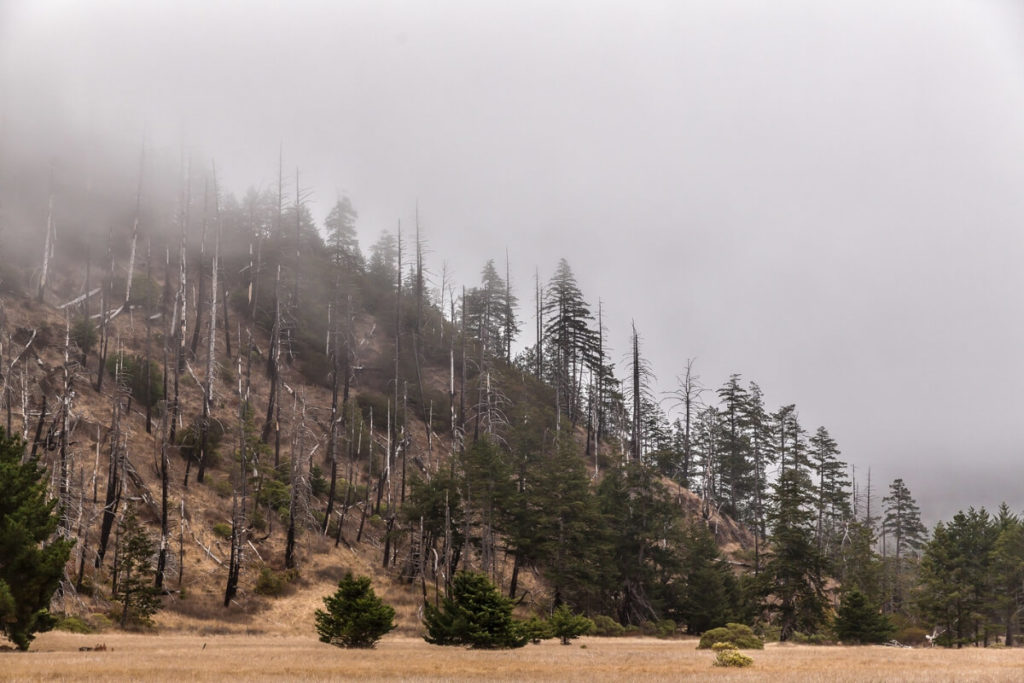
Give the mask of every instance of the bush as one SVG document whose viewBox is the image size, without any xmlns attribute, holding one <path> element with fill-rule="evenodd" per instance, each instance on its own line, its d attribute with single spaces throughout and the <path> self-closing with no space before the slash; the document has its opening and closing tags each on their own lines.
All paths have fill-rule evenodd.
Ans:
<svg viewBox="0 0 1024 683">
<path fill-rule="evenodd" d="M 82 316 L 73 323 L 70 329 L 70 340 L 76 344 L 83 353 L 87 355 L 95 345 L 98 339 L 98 334 L 94 322 L 88 317 Z"/>
<path fill-rule="evenodd" d="M 501 595 L 485 574 L 462 571 L 456 574 L 453 581 L 451 595 L 444 598 L 440 607 L 424 603 L 424 624 L 427 631 L 423 638 L 431 644 L 444 645 L 467 645 L 473 648 L 484 649 L 523 647 L 528 641 L 528 636 L 522 632 L 521 625 L 512 618 L 513 601 Z"/>
<path fill-rule="evenodd" d="M 145 369 L 145 358 L 139 355 L 113 354 L 107 358 L 106 365 L 107 371 L 115 378 L 119 360 L 124 381 L 130 390 L 133 398 L 140 404 L 153 406 L 163 399 L 163 376 L 160 367 L 154 360 L 150 359 L 149 388 L 147 393 L 147 379 Z"/>
<path fill-rule="evenodd" d="M 54 629 L 73 633 L 86 634 L 93 632 L 93 628 L 81 618 L 76 616 L 66 616 L 58 619 Z"/>
<path fill-rule="evenodd" d="M 298 571 L 294 569 L 289 569 L 282 572 L 276 572 L 268 567 L 263 567 L 257 580 L 254 590 L 257 594 L 265 596 L 276 597 L 284 594 L 289 584 L 298 578 Z"/>
<path fill-rule="evenodd" d="M 363 576 L 355 577 L 349 572 L 339 581 L 337 593 L 323 598 L 327 611 L 316 609 L 316 627 L 320 641 L 341 647 L 360 648 L 372 648 L 381 637 L 396 627 L 393 620 L 395 611 L 374 594 L 369 577 Z"/>
<path fill-rule="evenodd" d="M 554 612 L 549 620 L 552 635 L 560 639 L 563 645 L 569 645 L 571 640 L 579 636 L 591 633 L 595 627 L 594 622 L 585 616 L 574 614 L 568 605 L 562 603 Z"/>
<path fill-rule="evenodd" d="M 624 635 L 625 631 L 624 627 L 613 619 L 605 615 L 598 615 L 593 618 L 594 627 L 594 634 L 598 636 L 607 637 L 616 637 Z"/>
<path fill-rule="evenodd" d="M 795 644 L 818 645 L 822 645 L 833 644 L 834 640 L 829 635 L 822 633 L 805 634 L 795 630 L 791 635 L 790 640 Z"/>
<path fill-rule="evenodd" d="M 898 630 L 891 634 L 891 639 L 895 640 L 904 645 L 923 645 L 927 643 L 926 635 L 930 635 L 928 631 L 922 628 L 913 626 L 908 626 Z M 938 645 L 938 638 L 936 642 Z"/>
<path fill-rule="evenodd" d="M 227 523 L 221 522 L 213 525 L 212 530 L 215 535 L 223 539 L 227 539 L 231 538 L 232 532 L 232 525 Z"/>
<path fill-rule="evenodd" d="M 753 665 L 753 659 L 741 653 L 733 643 L 729 642 L 715 642 L 712 647 L 716 654 L 715 666 L 724 667 L 747 667 Z"/>
<path fill-rule="evenodd" d="M 537 644 L 544 640 L 555 636 L 548 621 L 547 621 L 534 616 L 519 624 L 520 633 L 532 643 Z"/>
<path fill-rule="evenodd" d="M 729 623 L 724 627 L 720 627 L 708 630 L 701 637 L 697 649 L 708 649 L 718 642 L 732 643 L 738 649 L 764 649 L 764 643 L 761 638 L 754 634 L 751 628 L 743 624 Z"/>
</svg>

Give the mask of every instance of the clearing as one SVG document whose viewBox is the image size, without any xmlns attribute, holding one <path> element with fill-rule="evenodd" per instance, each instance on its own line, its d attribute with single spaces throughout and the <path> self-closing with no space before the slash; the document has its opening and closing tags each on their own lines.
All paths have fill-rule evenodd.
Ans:
<svg viewBox="0 0 1024 683">
<path fill-rule="evenodd" d="M 782 681 L 1018 681 L 1024 678 L 1024 651 L 1017 649 L 902 649 L 877 646 L 839 647 L 769 644 L 764 651 L 746 651 L 756 661 L 750 669 L 723 669 L 712 666 L 713 653 L 696 650 L 696 639 L 662 640 L 643 638 L 583 638 L 566 647 L 552 640 L 518 650 L 479 651 L 427 645 L 422 639 L 406 636 L 385 637 L 374 650 L 346 650 L 319 643 L 314 637 L 253 635 L 138 635 L 107 632 L 87 635 L 53 632 L 39 635 L 29 653 L 0 652 L 0 679 L 20 681 L 49 680 L 264 680 L 317 681 L 350 678 L 360 680 L 661 680 Z M 79 651 L 100 644 L 106 645 L 106 651 Z"/>
</svg>

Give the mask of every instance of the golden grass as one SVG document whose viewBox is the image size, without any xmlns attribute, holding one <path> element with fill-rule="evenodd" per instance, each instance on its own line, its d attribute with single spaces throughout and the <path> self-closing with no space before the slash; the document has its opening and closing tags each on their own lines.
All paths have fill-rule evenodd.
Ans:
<svg viewBox="0 0 1024 683">
<path fill-rule="evenodd" d="M 851 681 L 1016 681 L 1024 677 L 1024 651 L 1009 649 L 897 649 L 873 646 L 859 648 L 770 645 L 762 652 L 750 652 L 755 662 L 751 669 L 729 670 L 712 667 L 713 654 L 695 649 L 696 640 L 612 639 L 584 638 L 565 648 L 554 641 L 510 651 L 477 651 L 429 645 L 417 637 L 387 636 L 374 650 L 344 650 L 318 643 L 314 637 L 143 635 L 113 633 L 88 635 L 50 633 L 39 635 L 30 653 L 0 652 L 0 680 L 215 680 L 219 679 L 320 681 L 337 679 L 380 680 L 580 680 Z M 105 643 L 107 651 L 80 652 L 79 647 Z"/>
</svg>

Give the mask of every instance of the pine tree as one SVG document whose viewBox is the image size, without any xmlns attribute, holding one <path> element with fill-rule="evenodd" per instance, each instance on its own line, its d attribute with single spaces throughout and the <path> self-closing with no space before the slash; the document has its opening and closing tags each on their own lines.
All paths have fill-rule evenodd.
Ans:
<svg viewBox="0 0 1024 683">
<path fill-rule="evenodd" d="M 594 628 L 594 622 L 585 616 L 573 613 L 567 605 L 563 603 L 556 608 L 549 620 L 550 627 L 552 635 L 560 639 L 562 645 L 569 645 L 573 639 L 592 632 Z"/>
<path fill-rule="evenodd" d="M 340 266 L 351 272 L 361 272 L 364 267 L 364 260 L 359 245 L 355 225 L 358 214 L 347 196 L 339 199 L 329 213 L 324 222 L 327 234 L 326 243 L 331 255 L 332 260 L 336 266 Z"/>
<path fill-rule="evenodd" d="M 796 632 L 815 633 L 824 622 L 827 602 L 824 591 L 824 560 L 814 543 L 814 516 L 809 504 L 813 499 L 813 485 L 805 469 L 792 463 L 780 476 L 775 486 L 774 507 L 771 519 L 773 524 L 771 544 L 773 553 L 766 567 L 764 576 L 766 593 L 770 598 L 766 604 L 767 608 L 776 612 L 776 620 L 780 628 L 780 639 L 786 641 Z"/>
<path fill-rule="evenodd" d="M 877 605 L 871 603 L 864 594 L 855 589 L 845 593 L 833 624 L 837 637 L 845 644 L 868 644 L 885 642 L 894 631 L 894 627 L 888 617 L 882 614 Z"/>
<path fill-rule="evenodd" d="M 886 506 L 882 526 L 883 532 L 894 539 L 895 545 L 893 583 L 891 602 L 893 611 L 901 610 L 903 601 L 904 564 L 907 554 L 918 551 L 924 546 L 927 530 L 921 522 L 919 508 L 901 478 L 897 478 L 890 486 L 889 495 L 883 498 L 882 504 Z"/>
<path fill-rule="evenodd" d="M 21 650 L 27 650 L 35 634 L 51 629 L 55 621 L 47 611 L 52 597 L 58 586 L 74 541 L 51 538 L 58 527 L 59 516 L 55 511 L 57 500 L 47 498 L 47 473 L 34 456 L 23 461 L 25 445 L 20 438 L 10 435 L 0 426 L 0 617 L 0 633 L 5 635 Z"/>
<path fill-rule="evenodd" d="M 348 648 L 372 648 L 381 637 L 395 628 L 393 608 L 382 601 L 372 589 L 370 578 L 365 576 L 354 577 L 351 572 L 347 572 L 338 584 L 338 589 L 333 595 L 322 598 L 327 610 L 315 610 L 316 628 L 321 642 Z"/>
<path fill-rule="evenodd" d="M 435 606 L 426 601 L 424 605 L 424 624 L 426 631 L 424 638 L 428 643 L 439 645 L 466 645 L 475 649 L 495 649 L 523 647 L 529 639 L 518 627 L 518 623 L 512 617 L 513 602 L 499 593 L 497 589 L 484 574 L 471 572 L 460 572 L 453 578 L 451 595 L 443 598 L 440 606 Z"/>
<path fill-rule="evenodd" d="M 116 599 L 121 605 L 121 629 L 127 628 L 129 623 L 144 626 L 152 626 L 152 615 L 158 611 L 161 605 L 154 583 L 153 557 L 155 553 L 155 545 L 149 537 L 143 524 L 139 521 L 133 504 L 128 504 L 118 528 L 121 544 L 117 558 L 117 579 L 115 595 Z"/>
</svg>

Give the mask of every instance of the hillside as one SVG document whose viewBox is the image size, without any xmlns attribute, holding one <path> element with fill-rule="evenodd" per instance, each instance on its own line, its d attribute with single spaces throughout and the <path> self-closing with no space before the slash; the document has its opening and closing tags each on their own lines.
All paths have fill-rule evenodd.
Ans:
<svg viewBox="0 0 1024 683">
<path fill-rule="evenodd" d="M 216 214 L 220 263 L 209 438 L 203 482 L 198 480 L 209 332 L 213 218 L 178 235 L 155 232 L 137 240 L 110 230 L 104 260 L 93 257 L 104 240 L 84 231 L 67 236 L 53 246 L 45 286 L 28 241 L 19 243 L 22 258 L 4 260 L 0 291 L 6 425 L 36 442 L 53 476 L 53 492 L 64 499 L 67 533 L 78 539 L 54 608 L 98 626 L 118 619 L 111 588 L 119 540 L 117 523 L 131 504 L 159 544 L 162 511 L 161 464 L 166 442 L 168 531 L 159 628 L 190 631 L 309 634 L 314 610 L 346 570 L 372 575 L 378 591 L 396 606 L 401 632 L 418 634 L 420 601 L 439 592 L 456 569 L 485 570 L 502 590 L 515 595 L 524 614 L 543 612 L 557 599 L 567 599 L 593 614 L 612 612 L 618 598 L 600 594 L 598 583 L 611 581 L 585 526 L 566 538 L 547 538 L 548 511 L 578 495 L 597 507 L 596 485 L 625 456 L 607 435 L 596 441 L 583 423 L 555 412 L 558 391 L 509 361 L 509 347 L 498 319 L 471 307 L 488 285 L 471 291 L 448 316 L 425 294 L 414 270 L 396 295 L 393 283 L 401 267 L 401 242 L 382 256 L 398 260 L 348 266 L 299 219 L 295 234 L 306 261 L 299 269 L 288 258 L 292 237 L 283 229 L 254 237 L 240 226 L 244 211 Z M 716 512 L 709 524 L 735 565 L 746 564 L 753 537 L 740 526 Z M 662 484 L 669 517 L 699 518 L 699 497 L 665 478 Z M 659 611 L 642 590 L 613 617 L 623 621 L 656 619 Z M 111 494 L 111 530 L 105 557 L 97 561 L 108 481 L 119 466 L 122 480 Z M 152 361 L 152 389 L 117 371 L 117 359 L 144 369 L 147 356 Z M 577 480 L 584 489 L 545 492 L 537 477 Z M 172 428 L 175 349 L 184 341 L 175 423 Z M 595 506 L 588 521 L 566 507 L 557 524 L 597 524 Z M 223 605 L 236 538 L 237 592 Z M 61 410 L 66 367 L 71 391 L 66 434 Z M 187 243 L 184 269 L 175 258 L 175 237 Z M 197 306 L 201 310 L 196 351 L 190 349 Z M 239 444 L 245 443 L 247 477 L 240 476 Z M 295 527 L 295 552 L 287 554 L 289 522 Z M 265 430 L 265 418 L 272 396 L 278 407 Z M 335 473 L 334 503 L 329 503 L 333 448 Z M 174 326 L 184 302 L 185 334 Z M 246 393 L 250 412 L 244 424 L 239 418 Z M 58 483 L 63 448 L 67 484 Z M 153 394 L 150 431 L 144 403 Z M 322 522 L 328 505 L 334 510 L 326 530 Z M 570 556 L 580 563 L 576 570 L 564 565 Z M 123 305 L 129 277 L 134 289 Z M 257 242 L 256 262 L 247 247 Z"/>
</svg>

